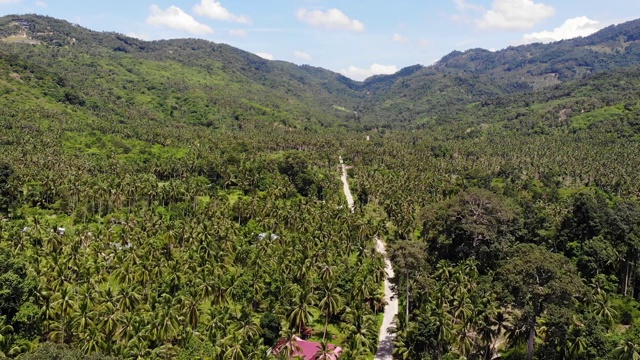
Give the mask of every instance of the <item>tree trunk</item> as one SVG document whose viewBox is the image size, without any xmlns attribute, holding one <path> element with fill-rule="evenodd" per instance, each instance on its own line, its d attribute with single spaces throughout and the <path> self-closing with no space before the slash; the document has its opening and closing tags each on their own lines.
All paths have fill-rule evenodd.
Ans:
<svg viewBox="0 0 640 360">
<path fill-rule="evenodd" d="M 329 314 L 327 311 L 325 318 L 325 323 L 323 337 L 322 342 L 324 343 L 325 341 L 328 325 Z"/>
<path fill-rule="evenodd" d="M 629 272 L 630 268 L 629 261 L 625 261 L 626 266 L 625 273 L 624 292 L 624 296 L 627 296 L 628 290 L 629 276 Z"/>
<path fill-rule="evenodd" d="M 484 355 L 484 359 L 487 360 L 491 359 L 492 350 L 491 348 L 491 344 L 489 343 L 487 343 L 485 347 Z"/>
<path fill-rule="evenodd" d="M 528 341 L 527 348 L 527 355 L 526 359 L 528 360 L 532 360 L 533 358 L 534 343 L 535 337 L 535 325 L 535 321 L 532 323 L 534 324 L 530 325 Z M 534 316 L 534 320 L 535 320 L 535 317 Z"/>
<path fill-rule="evenodd" d="M 526 360 L 532 360 L 533 358 L 534 347 L 535 335 L 535 327 L 536 327 L 538 311 L 539 307 L 537 298 L 534 297 L 533 312 L 533 316 L 530 320 L 529 327 L 529 333 L 527 347 L 527 355 Z"/>
<path fill-rule="evenodd" d="M 406 277 L 406 313 L 405 324 L 405 328 L 408 329 L 409 321 L 409 277 L 407 272 Z"/>
</svg>

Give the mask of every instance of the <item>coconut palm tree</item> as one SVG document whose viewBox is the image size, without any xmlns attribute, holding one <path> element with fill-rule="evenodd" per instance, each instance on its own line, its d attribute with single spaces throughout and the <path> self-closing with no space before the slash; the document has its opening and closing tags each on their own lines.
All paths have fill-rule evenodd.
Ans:
<svg viewBox="0 0 640 360">
<path fill-rule="evenodd" d="M 344 325 L 347 334 L 346 341 L 349 345 L 349 348 L 353 351 L 361 349 L 365 349 L 370 352 L 375 351 L 375 340 L 377 337 L 378 331 L 375 320 L 372 314 L 367 313 L 365 308 L 360 304 L 356 304 L 356 306 L 352 308 L 346 308 L 345 313 L 343 317 Z"/>
<path fill-rule="evenodd" d="M 614 351 L 614 355 L 617 359 L 624 360 L 640 360 L 640 345 L 636 344 L 635 341 L 627 340 L 620 343 L 618 347 L 616 347 Z"/>
<path fill-rule="evenodd" d="M 319 293 L 320 301 L 318 307 L 325 315 L 325 322 L 323 334 L 323 342 L 326 338 L 326 335 L 329 322 L 329 318 L 337 313 L 341 305 L 342 299 L 338 293 L 338 289 L 336 285 L 332 282 L 325 282 L 322 287 Z"/>
<path fill-rule="evenodd" d="M 288 318 L 290 326 L 298 330 L 298 334 L 302 334 L 305 327 L 311 321 L 312 315 L 311 311 L 314 307 L 315 299 L 313 292 L 309 289 L 302 289 L 298 288 L 298 295 L 295 297 L 293 307 Z"/>
<path fill-rule="evenodd" d="M 54 335 L 49 335 L 56 338 L 60 343 L 64 343 L 70 339 L 70 332 L 71 324 L 69 316 L 76 306 L 75 293 L 73 288 L 70 284 L 62 288 L 60 292 L 53 295 L 51 305 L 52 311 L 56 318 L 56 323 L 57 327 Z"/>
<path fill-rule="evenodd" d="M 247 359 L 248 352 L 247 349 L 248 345 L 247 340 L 241 333 L 237 331 L 233 331 L 230 335 L 226 337 L 222 340 L 223 351 L 223 360 L 242 360 Z"/>
<path fill-rule="evenodd" d="M 318 350 L 314 355 L 316 360 L 336 360 L 339 358 L 339 354 L 336 347 L 329 347 L 329 344 L 325 341 L 324 340 L 320 343 L 320 347 Z"/>
</svg>

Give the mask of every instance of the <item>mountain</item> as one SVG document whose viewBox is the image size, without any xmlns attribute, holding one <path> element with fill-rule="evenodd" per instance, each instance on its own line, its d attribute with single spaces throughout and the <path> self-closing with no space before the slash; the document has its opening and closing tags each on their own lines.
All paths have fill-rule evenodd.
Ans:
<svg viewBox="0 0 640 360">
<path fill-rule="evenodd" d="M 640 19 L 619 25 L 612 25 L 587 37 L 561 41 L 549 44 L 534 44 L 510 47 L 496 52 L 480 49 L 472 49 L 464 52 L 454 51 L 429 67 L 413 67 L 401 70 L 398 74 L 367 79 L 362 85 L 373 93 L 370 111 L 387 118 L 397 114 L 408 114 L 409 121 L 451 115 L 451 108 L 462 109 L 468 104 L 507 94 L 536 91 L 601 72 L 621 69 L 640 64 Z"/>
<path fill-rule="evenodd" d="M 246 117 L 271 121 L 288 127 L 312 129 L 347 126 L 359 129 L 378 127 L 411 127 L 417 124 L 452 122 L 472 104 L 519 93 L 533 93 L 606 72 L 629 68 L 640 63 L 640 20 L 608 27 L 590 36 L 552 43 L 517 46 L 494 52 L 478 49 L 450 53 L 432 66 L 417 65 L 405 68 L 392 75 L 377 75 L 358 83 L 332 71 L 306 65 L 301 66 L 281 61 L 270 61 L 228 45 L 193 39 L 145 41 L 110 32 L 95 32 L 62 20 L 35 15 L 13 15 L 0 18 L 1 51 L 7 89 L 41 88 L 38 94 L 31 92 L 33 99 L 42 98 L 56 105 L 70 105 L 93 116 L 106 113 L 121 117 L 128 113 L 137 113 L 157 120 L 175 121 L 208 126 L 221 126 Z"/>
<path fill-rule="evenodd" d="M 319 68 L 263 59 L 253 54 L 229 46 L 196 39 L 167 40 L 147 42 L 114 33 L 95 32 L 61 20 L 35 15 L 7 16 L 0 19 L 0 33 L 4 63 L 23 79 L 37 73 L 58 79 L 52 85 L 58 94 L 47 93 L 48 97 L 63 99 L 63 92 L 78 98 L 75 105 L 89 106 L 90 110 L 105 107 L 116 113 L 122 112 L 122 106 L 146 110 L 159 118 L 173 119 L 176 112 L 180 112 L 180 118 L 190 123 L 209 124 L 214 117 L 237 118 L 247 115 L 274 119 L 287 126 L 326 126 L 344 113 L 332 106 L 341 107 L 343 99 L 356 98 L 357 83 L 341 75 Z M 119 79 L 115 84 L 110 79 Z M 124 100 L 125 104 L 114 105 Z"/>
</svg>

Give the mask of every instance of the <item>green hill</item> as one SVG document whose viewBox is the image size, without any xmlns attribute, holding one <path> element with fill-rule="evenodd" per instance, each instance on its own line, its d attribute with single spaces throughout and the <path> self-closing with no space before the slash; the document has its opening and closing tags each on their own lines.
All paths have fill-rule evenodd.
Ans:
<svg viewBox="0 0 640 360">
<path fill-rule="evenodd" d="M 463 110 L 467 105 L 506 94 L 525 93 L 637 64 L 640 52 L 639 21 L 609 27 L 591 36 L 548 44 L 536 44 L 512 47 L 495 52 L 479 49 L 451 53 L 429 68 L 419 65 L 406 68 L 393 75 L 375 76 L 362 82 L 356 82 L 336 73 L 319 68 L 263 59 L 255 55 L 229 46 L 196 39 L 168 40 L 147 42 L 115 33 L 94 32 L 61 20 L 34 15 L 4 16 L 0 21 L 1 50 L 4 55 L 3 78 L 9 89 L 48 87 L 47 91 L 31 95 L 44 98 L 53 106 L 72 105 L 79 111 L 94 115 L 107 112 L 122 117 L 124 113 L 141 112 L 157 119 L 215 126 L 247 116 L 279 123 L 288 127 L 315 129 L 347 125 L 356 128 L 411 126 L 431 120 L 439 122 L 449 121 L 453 110 Z M 50 79 L 44 84 L 37 78 Z M 35 76 L 38 83 L 29 82 Z"/>
</svg>

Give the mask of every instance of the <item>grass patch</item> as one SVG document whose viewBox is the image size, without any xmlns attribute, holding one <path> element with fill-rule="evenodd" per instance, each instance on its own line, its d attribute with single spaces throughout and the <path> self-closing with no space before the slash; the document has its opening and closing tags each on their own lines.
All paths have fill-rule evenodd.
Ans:
<svg viewBox="0 0 640 360">
<path fill-rule="evenodd" d="M 621 117 L 625 111 L 625 110 L 622 104 L 618 104 L 620 105 L 606 107 L 592 111 L 587 113 L 581 114 L 572 118 L 571 125 L 572 130 L 576 131 L 580 130 L 584 130 L 593 124 L 607 120 L 615 119 Z"/>
<path fill-rule="evenodd" d="M 325 317 L 323 313 L 316 309 L 311 310 L 314 319 L 310 324 L 313 329 L 313 334 L 310 339 L 310 341 L 321 342 L 323 338 Z M 329 322 L 327 329 L 326 340 L 334 345 L 343 346 L 346 340 L 346 334 L 342 333 L 338 324 L 334 324 Z"/>
</svg>

